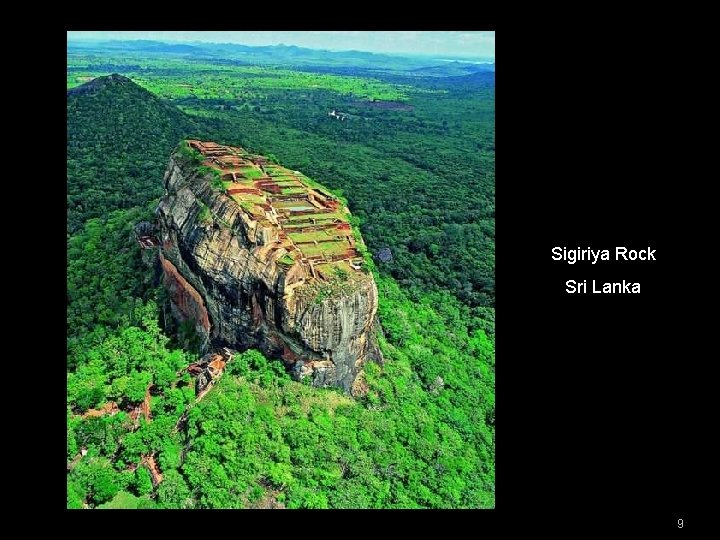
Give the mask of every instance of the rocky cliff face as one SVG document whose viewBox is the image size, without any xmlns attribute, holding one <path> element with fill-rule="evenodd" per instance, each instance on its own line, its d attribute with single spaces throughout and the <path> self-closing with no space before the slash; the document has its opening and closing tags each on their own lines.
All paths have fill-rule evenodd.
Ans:
<svg viewBox="0 0 720 540">
<path fill-rule="evenodd" d="M 160 228 L 160 257 L 164 282 L 170 294 L 175 315 L 193 321 L 205 344 L 223 345 L 242 350 L 253 346 L 283 360 L 296 378 L 310 377 L 315 386 L 337 386 L 351 392 L 365 360 L 382 360 L 373 332 L 377 305 L 377 289 L 371 274 L 362 270 L 356 242 L 362 241 L 352 234 L 343 205 L 299 173 L 266 163 L 265 159 L 237 148 L 190 141 L 172 155 L 164 178 L 165 192 L 157 211 Z"/>
</svg>

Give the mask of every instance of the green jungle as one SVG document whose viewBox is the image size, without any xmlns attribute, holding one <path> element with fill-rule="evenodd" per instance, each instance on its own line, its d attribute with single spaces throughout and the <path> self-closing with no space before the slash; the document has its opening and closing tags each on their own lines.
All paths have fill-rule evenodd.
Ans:
<svg viewBox="0 0 720 540">
<path fill-rule="evenodd" d="M 360 53 L 346 55 L 284 47 L 187 46 L 138 41 L 67 45 L 67 508 L 493 508 L 495 504 L 495 353 L 494 349 L 495 69 L 456 62 L 434 62 Z M 380 346 L 385 362 L 365 365 L 366 395 L 353 398 L 336 389 L 318 388 L 293 380 L 280 362 L 251 349 L 237 355 L 215 387 L 199 403 L 187 367 L 200 356 L 193 328 L 173 321 L 166 292 L 144 260 L 133 233 L 136 223 L 152 220 L 163 190 L 163 175 L 174 147 L 187 137 L 240 146 L 314 178 L 347 202 L 371 254 L 388 247 L 393 260 L 376 260 L 373 269 L 379 293 Z M 147 401 L 152 417 L 127 412 Z M 162 472 L 162 483 L 153 481 L 152 468 Z M 104 414 L 113 403 L 120 406 L 114 414 Z"/>
</svg>

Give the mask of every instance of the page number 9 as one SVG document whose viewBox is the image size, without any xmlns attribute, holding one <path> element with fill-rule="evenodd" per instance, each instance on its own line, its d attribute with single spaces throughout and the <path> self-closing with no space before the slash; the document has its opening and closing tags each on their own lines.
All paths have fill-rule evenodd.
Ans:
<svg viewBox="0 0 720 540">
<path fill-rule="evenodd" d="M 677 525 L 680 529 L 684 527 L 684 520 L 682 519 L 678 519 L 677 521 Z"/>
</svg>

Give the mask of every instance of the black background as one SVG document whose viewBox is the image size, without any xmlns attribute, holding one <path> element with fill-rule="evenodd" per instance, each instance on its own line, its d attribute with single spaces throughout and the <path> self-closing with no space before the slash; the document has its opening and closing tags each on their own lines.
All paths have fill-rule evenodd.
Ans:
<svg viewBox="0 0 720 540">
<path fill-rule="evenodd" d="M 577 23 L 516 29 L 510 20 L 497 31 L 497 357 L 498 361 L 497 508 L 515 515 L 531 508 L 546 524 L 576 522 L 592 529 L 655 531 L 672 529 L 682 517 L 686 528 L 695 528 L 702 516 L 699 486 L 710 470 L 701 457 L 700 435 L 712 425 L 701 421 L 707 396 L 700 373 L 713 355 L 706 311 L 713 289 L 710 230 L 702 221 L 707 217 L 706 173 L 699 171 L 696 121 L 701 102 L 686 33 L 648 18 L 630 21 L 594 19 L 595 24 Z M 566 294 L 567 279 L 641 282 L 640 295 Z M 568 263 L 552 260 L 552 247 L 610 249 L 612 261 Z M 656 262 L 614 262 L 614 247 L 656 248 Z"/>
<path fill-rule="evenodd" d="M 573 529 L 647 532 L 677 530 L 676 519 L 685 518 L 685 530 L 697 529 L 705 518 L 702 488 L 711 471 L 712 434 L 709 368 L 717 356 L 714 346 L 714 294 L 713 198 L 709 195 L 716 177 L 702 165 L 706 125 L 699 73 L 709 65 L 699 61 L 698 31 L 677 14 L 526 11 L 517 7 L 499 15 L 469 13 L 466 8 L 397 8 L 357 4 L 350 15 L 323 10 L 310 14 L 306 5 L 269 15 L 265 6 L 252 18 L 252 8 L 207 16 L 203 6 L 158 11 L 124 5 L 122 10 L 107 15 L 80 9 L 68 16 L 64 28 L 45 33 L 50 84 L 23 85 L 24 90 L 38 92 L 31 106 L 47 105 L 43 123 L 45 147 L 54 146 L 57 196 L 33 203 L 50 205 L 46 215 L 59 220 L 54 237 L 43 224 L 36 234 L 45 244 L 57 243 L 57 270 L 48 273 L 49 261 L 32 280 L 57 292 L 43 291 L 43 306 L 56 299 L 58 321 L 42 338 L 60 343 L 48 363 L 57 364 L 54 380 L 47 374 L 48 396 L 64 400 L 63 337 L 65 254 L 63 195 L 65 30 L 72 29 L 204 29 L 229 30 L 252 29 L 339 29 L 496 30 L 497 331 L 497 508 L 492 511 L 377 512 L 366 517 L 354 512 L 285 512 L 269 516 L 256 512 L 214 514 L 212 523 L 242 528 L 257 524 L 277 534 L 282 529 L 340 535 L 346 529 L 370 534 L 390 530 L 389 520 L 475 535 L 527 527 L 539 533 Z M 46 487 L 56 478 L 55 498 L 31 488 L 31 504 L 62 509 L 65 503 L 64 458 L 64 408 L 50 415 L 46 404 L 35 414 L 52 420 L 59 459 L 52 459 L 48 433 L 41 432 L 42 442 L 22 444 L 37 451 L 38 476 Z M 551 260 L 552 247 L 613 249 L 618 246 L 656 249 L 656 262 L 580 262 L 574 265 Z M 641 282 L 640 295 L 565 294 L 567 279 Z M 165 527 L 169 512 L 134 512 L 129 527 Z M 79 521 L 111 519 L 103 512 L 65 512 L 64 517 Z M 191 513 L 175 523 L 196 522 Z"/>
</svg>

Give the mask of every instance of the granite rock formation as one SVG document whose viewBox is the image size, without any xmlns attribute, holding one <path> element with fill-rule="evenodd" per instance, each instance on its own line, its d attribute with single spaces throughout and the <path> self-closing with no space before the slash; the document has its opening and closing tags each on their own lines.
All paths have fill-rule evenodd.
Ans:
<svg viewBox="0 0 720 540">
<path fill-rule="evenodd" d="M 375 339 L 377 288 L 371 273 L 364 269 L 362 239 L 349 223 L 349 210 L 325 189 L 297 171 L 291 171 L 240 148 L 195 141 L 184 141 L 172 155 L 164 178 L 165 194 L 158 207 L 160 254 L 164 282 L 170 294 L 174 315 L 183 320 L 193 320 L 206 348 L 212 345 L 237 349 L 258 348 L 271 357 L 281 358 L 297 379 L 310 377 L 314 386 L 336 386 L 354 394 L 361 385 L 356 382 L 365 361 L 382 361 Z"/>
</svg>

